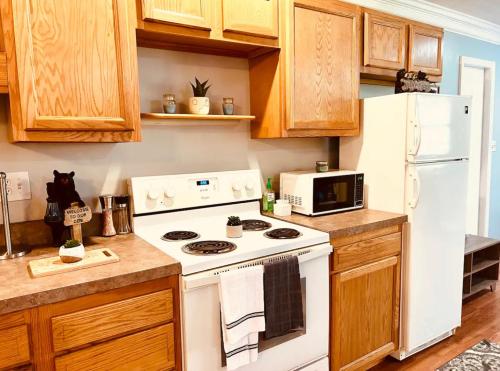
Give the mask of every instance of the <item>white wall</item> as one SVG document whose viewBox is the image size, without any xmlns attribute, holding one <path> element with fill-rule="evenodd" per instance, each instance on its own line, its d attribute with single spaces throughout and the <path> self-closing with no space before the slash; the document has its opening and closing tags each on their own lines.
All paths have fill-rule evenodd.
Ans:
<svg viewBox="0 0 500 371">
<path fill-rule="evenodd" d="M 261 169 L 263 176 L 278 176 L 279 172 L 288 170 L 313 168 L 316 160 L 328 160 L 328 138 L 250 140 L 249 122 L 219 125 L 212 125 L 205 121 L 196 123 L 179 122 L 158 126 L 143 124 L 143 141 L 139 143 L 101 144 L 34 143 L 10 144 L 7 140 L 7 118 L 8 102 L 6 98 L 0 98 L 0 172 L 29 171 L 33 198 L 29 201 L 10 202 L 11 219 L 16 222 L 43 218 L 46 202 L 45 183 L 52 180 L 52 171 L 56 169 L 63 172 L 75 170 L 77 189 L 88 204 L 97 207 L 97 196 L 104 193 L 121 193 L 126 191 L 126 179 L 132 176 L 138 176 L 256 168 Z M 223 96 L 232 96 L 235 100 L 237 113 L 249 113 L 248 66 L 247 61 L 242 59 L 139 48 L 139 57 L 142 111 L 159 111 L 162 94 L 167 91 L 176 94 L 179 104 L 192 94 L 188 82 L 196 76 L 200 79 L 209 79 L 213 85 L 208 94 L 211 99 L 214 112 L 219 110 Z"/>
</svg>

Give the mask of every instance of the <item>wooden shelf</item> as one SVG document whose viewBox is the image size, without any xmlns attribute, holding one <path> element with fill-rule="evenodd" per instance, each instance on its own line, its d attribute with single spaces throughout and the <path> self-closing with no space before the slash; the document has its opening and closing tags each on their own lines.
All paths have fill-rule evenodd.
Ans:
<svg viewBox="0 0 500 371">
<path fill-rule="evenodd" d="M 256 116 L 250 115 L 206 115 L 184 114 L 176 114 L 154 113 L 141 113 L 141 118 L 145 119 L 164 120 L 201 120 L 224 121 L 233 121 L 250 120 L 254 120 Z"/>
<path fill-rule="evenodd" d="M 500 261 L 497 259 L 484 259 L 479 262 L 472 265 L 472 271 L 467 273 L 464 273 L 464 277 L 478 272 L 484 269 L 494 265 L 499 264 Z"/>
<path fill-rule="evenodd" d="M 467 235 L 466 238 L 464 261 L 462 298 L 465 299 L 483 290 L 488 289 L 495 291 L 499 275 L 500 265 L 500 240 L 493 239 L 474 235 Z"/>
<path fill-rule="evenodd" d="M 463 299 L 467 299 L 466 298 L 486 289 L 490 290 L 492 288 L 490 287 L 495 287 L 496 285 L 497 280 L 489 279 L 474 279 L 476 277 L 473 277 L 473 281 L 472 284 L 471 289 L 469 293 L 463 294 Z"/>
</svg>

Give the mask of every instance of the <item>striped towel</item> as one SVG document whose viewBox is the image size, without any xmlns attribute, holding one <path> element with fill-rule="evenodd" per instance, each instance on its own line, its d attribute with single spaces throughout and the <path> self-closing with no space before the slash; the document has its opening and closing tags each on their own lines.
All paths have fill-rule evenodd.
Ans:
<svg viewBox="0 0 500 371">
<path fill-rule="evenodd" d="M 264 303 L 263 276 L 263 265 L 228 271 L 220 275 L 219 287 L 221 306 L 221 322 L 227 370 L 234 370 L 245 365 L 256 361 L 258 357 L 258 333 L 265 330 Z"/>
</svg>

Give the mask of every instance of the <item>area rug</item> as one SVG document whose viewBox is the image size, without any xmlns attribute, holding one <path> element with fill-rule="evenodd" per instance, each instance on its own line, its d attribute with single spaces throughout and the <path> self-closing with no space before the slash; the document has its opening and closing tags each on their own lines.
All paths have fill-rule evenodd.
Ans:
<svg viewBox="0 0 500 371">
<path fill-rule="evenodd" d="M 500 345 L 487 340 L 483 340 L 478 343 L 444 365 L 437 369 L 437 371 L 500 371 Z"/>
</svg>

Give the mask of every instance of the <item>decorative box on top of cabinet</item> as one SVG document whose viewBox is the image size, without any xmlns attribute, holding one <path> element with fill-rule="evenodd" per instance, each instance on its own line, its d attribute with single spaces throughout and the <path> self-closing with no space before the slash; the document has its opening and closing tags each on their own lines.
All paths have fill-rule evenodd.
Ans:
<svg viewBox="0 0 500 371">
<path fill-rule="evenodd" d="M 135 35 L 136 15 L 133 0 L 115 0 L 105 1 L 97 0 L 75 1 L 56 0 L 39 2 L 4 0 L 0 6 L 8 66 L 11 126 L 11 140 L 16 141 L 57 142 L 123 142 L 140 140 L 140 120 L 136 42 Z"/>
<path fill-rule="evenodd" d="M 223 54 L 241 56 L 245 57 L 254 53 L 258 54 L 278 47 L 278 0 L 181 0 L 175 1 L 153 0 L 136 0 L 138 19 L 138 39 L 139 45 L 144 46 L 217 54 Z"/>
<path fill-rule="evenodd" d="M 333 0 L 287 0 L 280 2 L 280 51 L 269 53 L 250 59 L 250 75 L 251 111 L 257 116 L 252 125 L 252 138 L 308 137 L 359 135 L 359 38 L 361 14 L 358 6 Z"/>
</svg>

